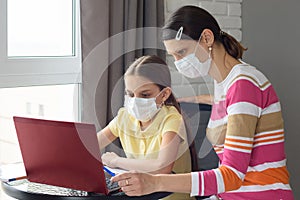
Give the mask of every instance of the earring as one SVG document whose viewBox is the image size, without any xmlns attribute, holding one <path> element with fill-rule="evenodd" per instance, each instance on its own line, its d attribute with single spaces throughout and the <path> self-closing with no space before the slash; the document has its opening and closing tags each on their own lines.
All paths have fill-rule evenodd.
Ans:
<svg viewBox="0 0 300 200">
<path fill-rule="evenodd" d="M 212 46 L 208 47 L 209 53 L 209 58 L 211 58 L 212 47 L 210 47 Z"/>
</svg>

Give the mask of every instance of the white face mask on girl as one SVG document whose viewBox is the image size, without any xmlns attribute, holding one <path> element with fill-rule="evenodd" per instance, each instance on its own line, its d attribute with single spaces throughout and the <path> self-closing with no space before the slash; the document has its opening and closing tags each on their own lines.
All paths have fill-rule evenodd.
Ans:
<svg viewBox="0 0 300 200">
<path fill-rule="evenodd" d="M 204 62 L 200 62 L 200 60 L 196 57 L 195 52 L 198 46 L 197 46 L 194 52 L 194 53 L 188 55 L 181 59 L 174 62 L 175 65 L 178 71 L 185 76 L 191 78 L 196 78 L 202 76 L 207 76 L 211 65 L 211 50 L 210 48 L 209 54 L 209 58 Z M 198 42 L 197 45 L 199 45 Z M 199 40 L 200 41 L 201 37 Z"/>
<path fill-rule="evenodd" d="M 153 98 L 143 98 L 131 97 L 127 95 L 125 95 L 124 107 L 127 109 L 128 113 L 138 120 L 144 122 L 148 121 L 154 117 L 159 111 L 161 108 L 162 107 L 158 107 L 156 103 L 156 98 L 161 92 L 155 97 Z"/>
</svg>

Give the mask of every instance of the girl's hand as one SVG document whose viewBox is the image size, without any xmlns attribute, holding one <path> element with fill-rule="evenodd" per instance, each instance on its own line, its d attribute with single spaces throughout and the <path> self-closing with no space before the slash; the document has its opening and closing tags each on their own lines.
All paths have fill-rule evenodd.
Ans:
<svg viewBox="0 0 300 200">
<path fill-rule="evenodd" d="M 139 196 L 149 194 L 155 192 L 157 192 L 158 182 L 156 177 L 157 176 L 146 173 L 140 173 L 133 171 L 129 172 L 125 172 L 127 173 L 118 174 L 110 179 L 114 182 L 118 182 L 118 183 L 122 190 L 124 192 L 129 196 Z"/>
<path fill-rule="evenodd" d="M 108 166 L 112 168 L 116 168 L 118 167 L 117 165 L 117 161 L 120 157 L 116 154 L 113 152 L 106 152 L 108 153 L 104 153 L 101 158 L 104 165 Z"/>
</svg>

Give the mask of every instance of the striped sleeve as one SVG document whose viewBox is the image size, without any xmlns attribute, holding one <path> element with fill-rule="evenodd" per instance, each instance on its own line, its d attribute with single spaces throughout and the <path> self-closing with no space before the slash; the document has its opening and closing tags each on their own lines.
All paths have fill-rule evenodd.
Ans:
<svg viewBox="0 0 300 200">
<path fill-rule="evenodd" d="M 260 85 L 246 79 L 239 79 L 232 83 L 228 90 L 223 104 L 225 104 L 227 118 L 226 133 L 222 162 L 219 168 L 211 170 L 192 173 L 192 188 L 198 188 L 192 191 L 191 195 L 193 195 L 197 192 L 199 196 L 204 196 L 216 194 L 239 189 L 241 187 L 250 162 L 251 153 L 253 148 L 256 128 L 258 120 L 265 105 L 272 102 L 264 102 L 263 97 L 268 91 L 269 87 L 265 85 L 262 89 Z M 195 183 L 197 187 L 194 186 Z"/>
</svg>

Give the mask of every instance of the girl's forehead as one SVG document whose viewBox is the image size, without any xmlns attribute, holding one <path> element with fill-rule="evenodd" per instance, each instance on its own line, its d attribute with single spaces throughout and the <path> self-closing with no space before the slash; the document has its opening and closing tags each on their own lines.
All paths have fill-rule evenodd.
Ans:
<svg viewBox="0 0 300 200">
<path fill-rule="evenodd" d="M 126 90 L 132 91 L 133 92 L 139 90 L 147 90 L 156 89 L 159 87 L 152 81 L 144 77 L 140 76 L 137 76 L 129 75 L 127 76 L 126 76 L 124 80 L 125 80 L 125 86 Z"/>
</svg>

